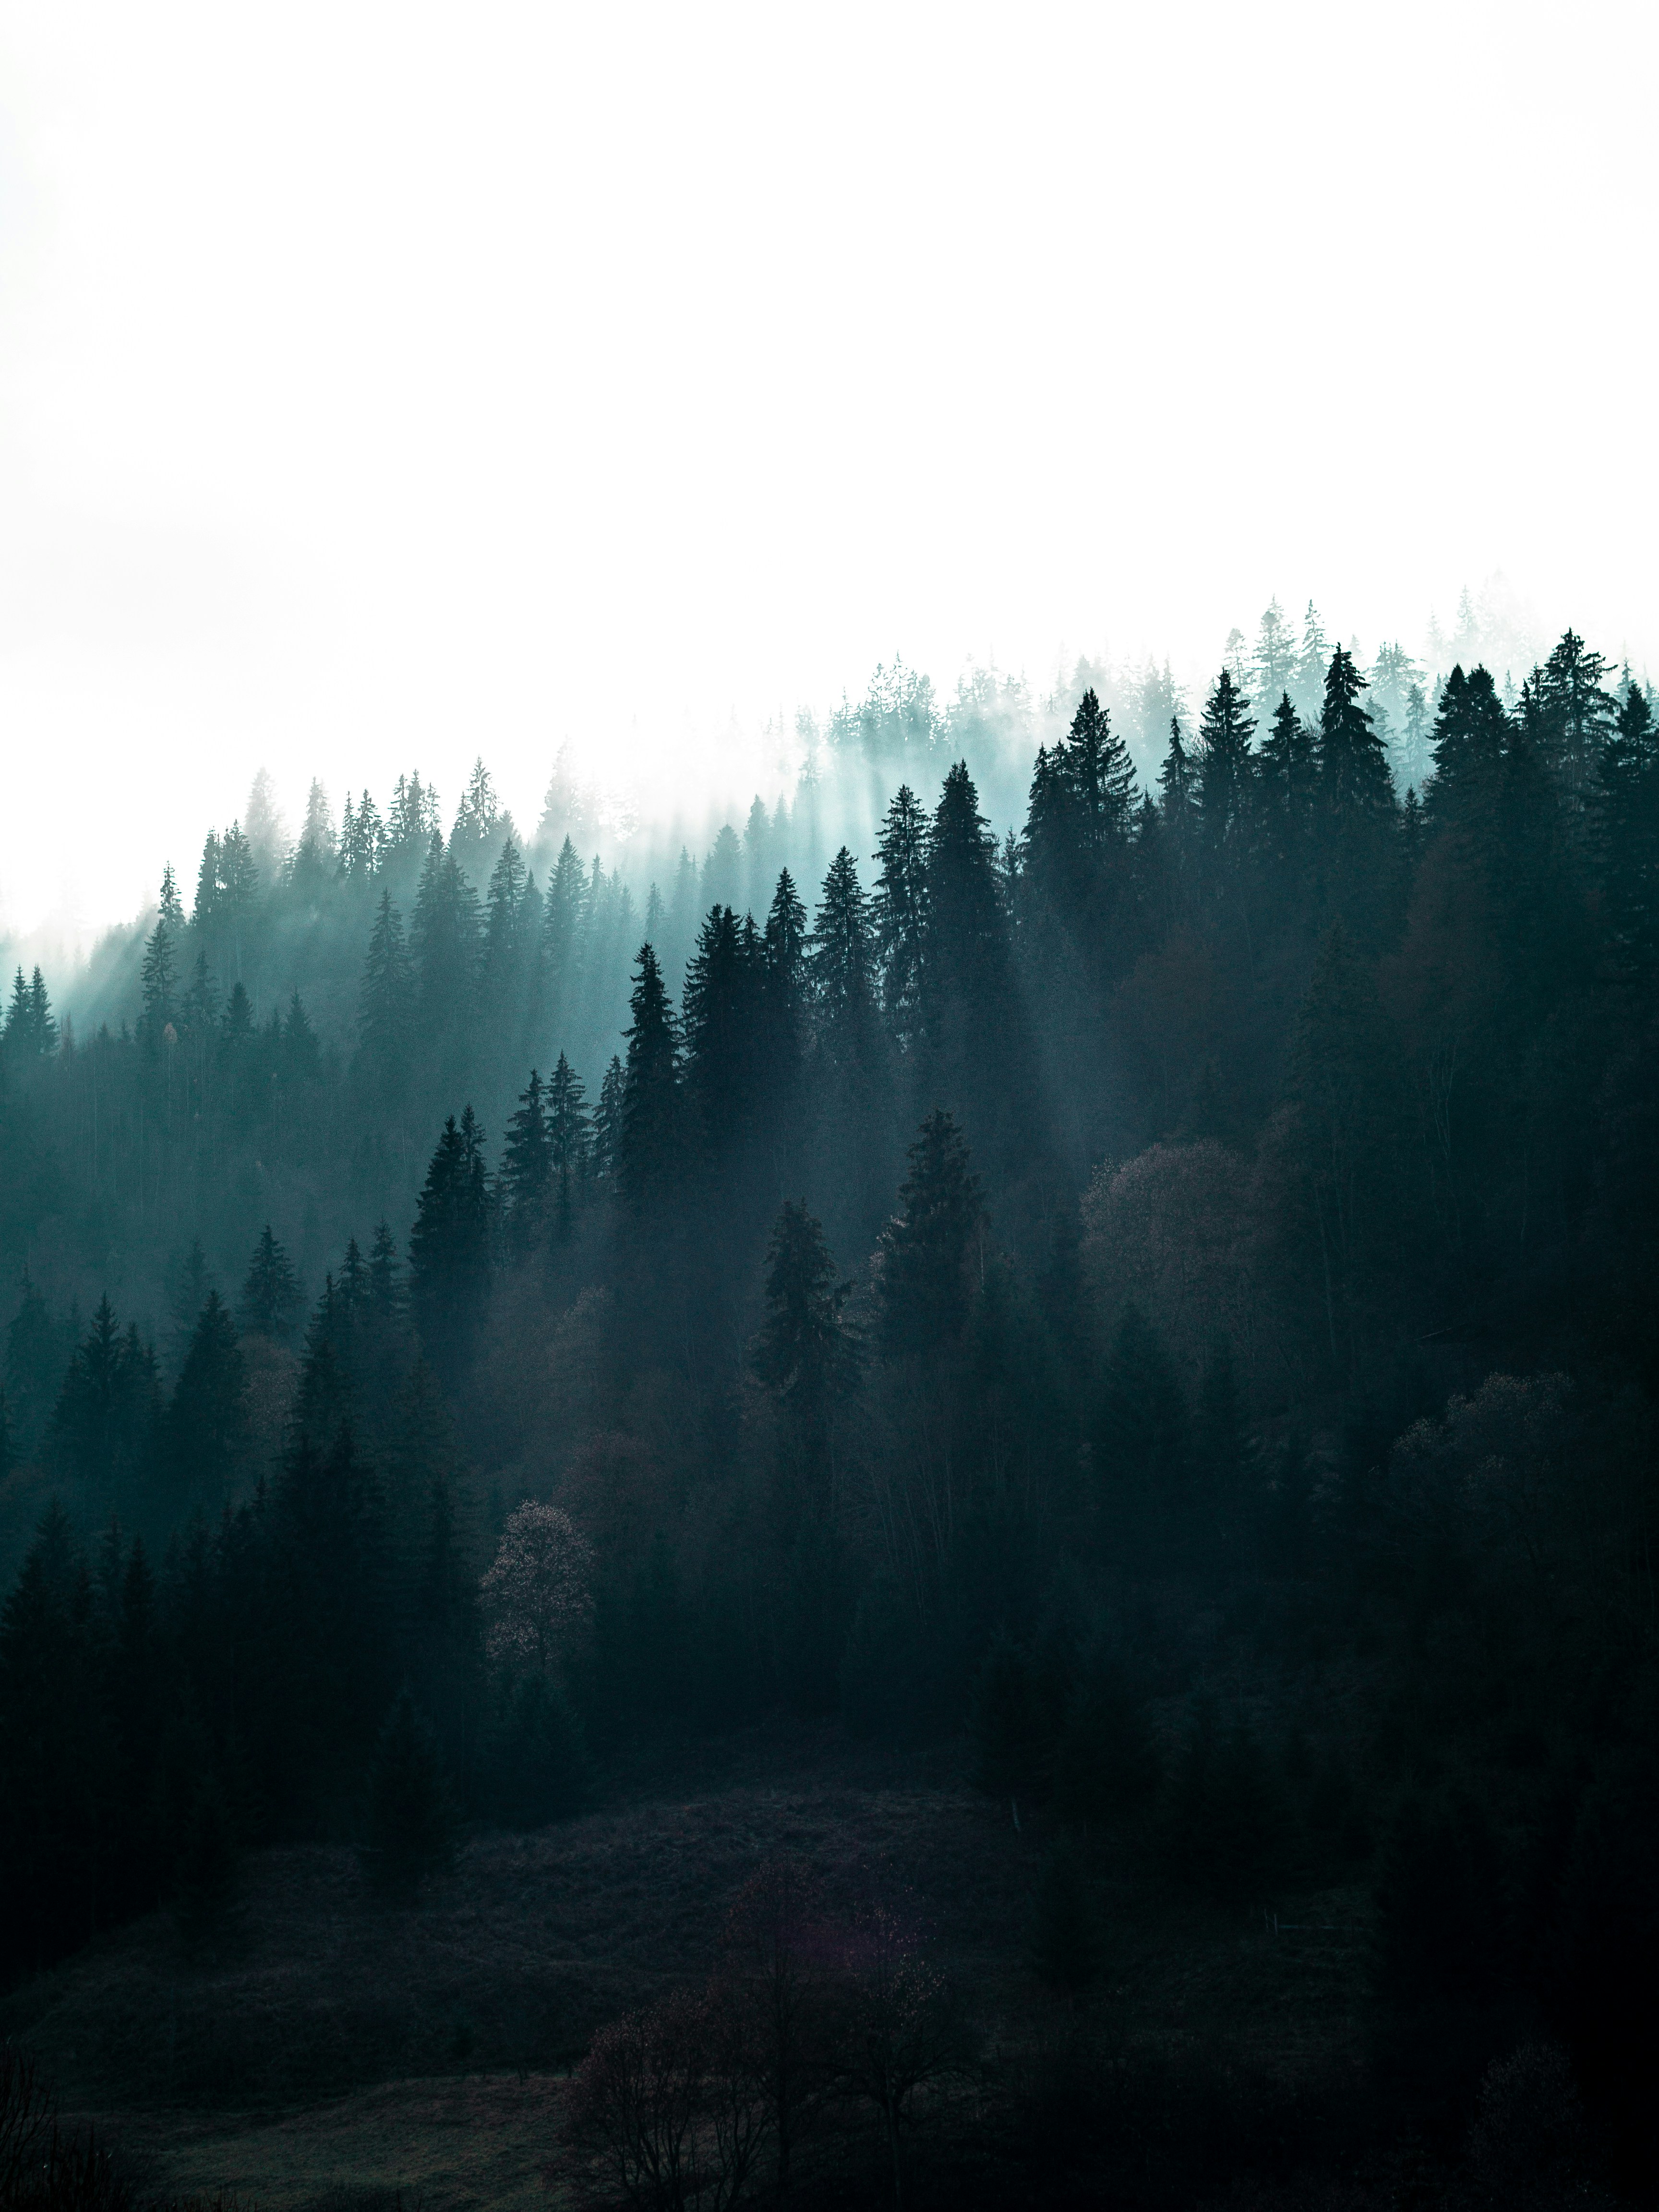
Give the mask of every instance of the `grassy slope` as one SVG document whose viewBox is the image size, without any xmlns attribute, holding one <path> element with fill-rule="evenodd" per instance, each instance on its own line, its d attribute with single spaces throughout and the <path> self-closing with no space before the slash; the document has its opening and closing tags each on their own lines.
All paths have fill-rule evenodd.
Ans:
<svg viewBox="0 0 1659 2212">
<path fill-rule="evenodd" d="M 350 1852 L 317 1846 L 257 1855 L 222 1929 L 190 1947 L 165 1913 L 114 1934 L 0 2003 L 0 2029 L 32 2041 L 70 2106 L 97 2115 L 173 2182 L 204 2189 L 228 2183 L 275 2212 L 314 2202 L 326 2185 L 414 2187 L 429 2212 L 450 2206 L 541 2201 L 540 2166 L 556 2154 L 556 2075 L 579 2057 L 595 2024 L 673 1980 L 701 1976 L 716 1959 L 726 1909 L 759 1856 L 781 1847 L 812 1861 L 838 1913 L 872 1891 L 902 1893 L 967 1995 L 988 2052 L 1009 2054 L 1054 2024 L 1054 2009 L 1023 1960 L 1028 1902 L 1046 1841 L 1037 1821 L 1017 1835 L 1007 1811 L 971 1791 L 951 1754 L 908 1757 L 847 1747 L 833 1732 L 773 1731 L 658 1752 L 610 1779 L 605 1802 L 587 1816 L 526 1838 L 482 1836 L 415 1906 L 385 1905 L 367 1895 Z M 1273 1899 L 1282 1920 L 1337 1923 L 1337 1931 L 1268 1935 L 1261 1913 L 1218 1915 L 1166 1893 L 1153 1875 L 1106 1856 L 1102 1895 L 1112 1937 L 1110 1990 L 1097 2003 L 1115 2042 L 1175 2055 L 1200 2047 L 1291 2082 L 1357 2056 L 1358 1899 Z"/>
</svg>

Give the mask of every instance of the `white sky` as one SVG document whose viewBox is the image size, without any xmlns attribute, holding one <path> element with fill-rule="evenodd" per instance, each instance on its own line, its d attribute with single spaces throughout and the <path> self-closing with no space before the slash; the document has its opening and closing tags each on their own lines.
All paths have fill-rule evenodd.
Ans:
<svg viewBox="0 0 1659 2212">
<path fill-rule="evenodd" d="M 1427 615 L 1501 567 L 1551 632 L 1571 617 L 1607 650 L 1644 657 L 1653 638 L 1653 7 L 1255 5 L 608 7 L 5 0 L 0 46 L 0 927 L 28 927 L 55 907 L 91 925 L 136 909 L 167 856 L 191 879 L 203 830 L 236 813 L 263 759 L 295 813 L 313 771 L 333 794 L 418 764 L 452 803 L 475 751 L 532 821 L 560 737 L 653 787 L 750 781 L 732 726 L 854 689 L 896 649 L 947 687 L 970 657 L 1049 678 L 1059 648 L 1168 653 L 1196 673 L 1274 592 L 1297 609 L 1313 593 L 1333 634 L 1422 641 Z"/>
</svg>

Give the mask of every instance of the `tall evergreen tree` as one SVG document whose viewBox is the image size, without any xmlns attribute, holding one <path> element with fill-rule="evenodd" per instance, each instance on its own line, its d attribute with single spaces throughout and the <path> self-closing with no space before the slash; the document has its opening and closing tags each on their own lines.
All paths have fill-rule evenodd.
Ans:
<svg viewBox="0 0 1659 2212">
<path fill-rule="evenodd" d="M 291 1332 L 301 1303 L 299 1285 L 285 1249 L 275 1237 L 271 1224 L 266 1223 L 255 1249 L 242 1291 L 241 1310 L 244 1326 L 252 1332 L 281 1340 Z"/>
<path fill-rule="evenodd" d="M 167 1432 L 171 1480 L 180 1499 L 211 1510 L 228 1501 L 252 1439 L 245 1363 L 233 1322 L 216 1291 L 210 1290 L 200 1310 L 167 1411 Z"/>
<path fill-rule="evenodd" d="M 972 1172 L 968 1148 L 950 1112 L 937 1109 L 927 1116 L 908 1152 L 909 1170 L 899 1191 L 900 1209 L 883 1232 L 878 1249 L 878 1294 L 882 1347 L 891 1357 L 929 1352 L 958 1340 L 966 1324 L 972 1293 L 972 1271 L 978 1256 L 984 1208 L 978 1179 Z"/>
<path fill-rule="evenodd" d="M 393 1076 L 406 1062 L 411 1048 L 415 1000 L 415 981 L 399 915 L 388 888 L 382 891 L 365 962 L 358 1020 L 360 1047 L 368 1064 L 384 1078 Z"/>
<path fill-rule="evenodd" d="M 528 1084 L 507 1127 L 501 1172 L 501 1185 L 506 1206 L 508 1235 L 514 1247 L 521 1252 L 531 1248 L 546 1231 L 556 1179 L 542 1083 L 538 1073 L 532 1068 Z"/>
<path fill-rule="evenodd" d="M 489 1285 L 489 1200 L 482 1135 L 469 1104 L 458 1124 L 453 1115 L 447 1121 L 428 1170 L 409 1243 L 410 1303 L 424 1357 L 435 1374 L 453 1388 L 470 1368 Z"/>
<path fill-rule="evenodd" d="M 1255 725 L 1242 692 L 1230 671 L 1224 667 L 1205 706 L 1200 724 L 1199 793 L 1202 831 L 1206 847 L 1218 864 L 1231 865 L 1241 853 L 1250 811 L 1254 771 L 1251 743 Z"/>
<path fill-rule="evenodd" d="M 680 1131 L 680 1060 L 673 1013 L 654 950 L 647 944 L 640 948 L 630 1000 L 631 1024 L 626 1034 L 628 1048 L 623 1081 L 619 1126 L 614 1133 L 616 1177 L 625 1200 L 640 1213 L 660 1206 L 678 1164 Z"/>
<path fill-rule="evenodd" d="M 878 844 L 879 872 L 873 904 L 877 951 L 884 1010 L 896 1035 L 906 1041 L 919 1026 L 927 910 L 928 827 L 926 817 L 908 784 L 902 784 L 888 809 Z"/>
</svg>

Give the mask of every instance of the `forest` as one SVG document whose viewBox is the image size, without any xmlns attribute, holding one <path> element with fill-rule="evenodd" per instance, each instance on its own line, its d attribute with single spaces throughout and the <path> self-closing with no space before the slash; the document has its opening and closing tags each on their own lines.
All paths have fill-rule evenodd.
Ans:
<svg viewBox="0 0 1659 2212">
<path fill-rule="evenodd" d="M 449 824 L 418 774 L 332 812 L 319 785 L 290 848 L 264 791 L 77 983 L 17 969 L 0 1035 L 0 1978 L 14 2023 L 78 1954 L 160 1911 L 196 1952 L 221 1941 L 262 1853 L 350 1852 L 373 1910 L 422 1911 L 491 1836 L 533 1836 L 611 1803 L 619 1772 L 690 1771 L 736 1739 L 834 1747 L 835 1759 L 946 1762 L 1028 1871 L 1005 1942 L 1015 2012 L 994 2023 L 905 1909 L 902 1859 L 854 1896 L 808 1853 L 764 1857 L 730 1910 L 744 1971 L 669 1986 L 535 2055 L 569 2071 L 558 2187 L 599 2203 L 1555 2204 L 1652 2199 L 1659 1968 L 1659 706 L 1572 630 L 1518 682 L 1476 663 L 1431 678 L 1389 646 L 1369 664 L 1273 607 L 1192 707 L 1164 671 L 1115 696 L 1089 667 L 1041 707 L 992 676 L 944 703 L 902 666 L 805 734 L 799 781 L 691 850 L 605 826 L 562 761 L 534 833 L 520 835 L 480 763 Z M 1155 1929 L 1269 1929 L 1334 1897 L 1351 1925 L 1340 2063 L 1310 2057 L 1292 2093 L 1216 2045 L 1175 2063 L 1123 2025 L 1123 1897 Z"/>
</svg>

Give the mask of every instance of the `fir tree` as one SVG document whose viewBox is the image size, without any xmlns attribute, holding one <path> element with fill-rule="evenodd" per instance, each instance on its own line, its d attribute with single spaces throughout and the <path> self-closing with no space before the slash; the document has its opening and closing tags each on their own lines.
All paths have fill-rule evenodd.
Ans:
<svg viewBox="0 0 1659 2212">
<path fill-rule="evenodd" d="M 252 1332 L 282 1340 L 290 1333 L 301 1304 L 299 1285 L 286 1252 L 267 1222 L 256 1247 L 242 1291 L 241 1310 L 244 1326 Z"/>
<path fill-rule="evenodd" d="M 879 872 L 873 906 L 877 957 L 884 1009 L 896 1034 L 905 1040 L 919 1025 L 924 946 L 927 936 L 928 829 L 926 817 L 908 785 L 901 785 L 887 811 L 878 844 Z"/>
<path fill-rule="evenodd" d="M 1595 810 L 1597 854 L 1602 885 L 1603 921 L 1609 963 L 1614 975 L 1624 984 L 1651 978 L 1659 964 L 1659 728 L 1646 696 L 1631 681 L 1600 760 Z"/>
<path fill-rule="evenodd" d="M 593 1139 L 593 1170 L 599 1179 L 616 1182 L 623 1149 L 623 1115 L 626 1094 L 626 1074 L 620 1057 L 613 1054 L 602 1080 L 599 1103 L 594 1117 Z"/>
<path fill-rule="evenodd" d="M 507 1127 L 501 1173 L 501 1189 L 507 1209 L 509 1237 L 519 1251 L 527 1250 L 546 1230 L 556 1175 L 541 1079 L 534 1068 Z M 567 1066 L 562 1054 L 559 1066 Z"/>
<path fill-rule="evenodd" d="M 423 1354 L 435 1373 L 453 1387 L 470 1366 L 489 1281 L 489 1203 L 481 1133 L 469 1104 L 458 1124 L 453 1115 L 446 1122 L 428 1168 L 410 1238 L 410 1293 Z"/>
<path fill-rule="evenodd" d="M 937 1109 L 928 1115 L 908 1153 L 909 1170 L 900 1189 L 900 1210 L 883 1231 L 878 1249 L 878 1289 L 882 1347 L 890 1357 L 929 1352 L 959 1340 L 967 1319 L 972 1292 L 971 1270 L 977 1261 L 984 1211 L 977 1177 L 971 1171 L 968 1148 L 949 1112 Z"/>
<path fill-rule="evenodd" d="M 167 1412 L 167 1436 L 173 1478 L 183 1497 L 197 1505 L 215 1507 L 229 1496 L 252 1439 L 245 1364 L 232 1320 L 215 1290 L 210 1289 L 200 1309 Z"/>
<path fill-rule="evenodd" d="M 1321 799 L 1329 816 L 1339 822 L 1374 820 L 1392 816 L 1395 801 L 1385 750 L 1367 710 L 1359 704 L 1359 694 L 1367 687 L 1346 648 L 1337 647 L 1327 673 L 1319 728 L 1317 763 Z"/>
<path fill-rule="evenodd" d="M 826 872 L 807 956 L 811 994 L 822 1029 L 837 1052 L 856 1045 L 871 1013 L 877 955 L 868 900 L 860 884 L 853 857 L 843 844 Z"/>
<path fill-rule="evenodd" d="M 637 1210 L 653 1206 L 663 1199 L 677 1162 L 680 1118 L 679 1053 L 672 1012 L 654 951 L 647 943 L 640 948 L 630 1002 L 632 1022 L 626 1034 L 628 1048 L 617 1126 L 609 1133 L 613 1150 L 614 1172 L 623 1197 Z"/>
<path fill-rule="evenodd" d="M 1312 822 L 1316 786 L 1315 742 L 1285 690 L 1273 711 L 1271 726 L 1255 759 L 1255 789 L 1263 840 L 1270 857 L 1282 867 L 1300 853 Z"/>
<path fill-rule="evenodd" d="M 852 1371 L 854 1349 L 841 1313 L 851 1285 L 840 1282 L 820 1224 L 802 1201 L 786 1201 L 775 1224 L 766 1261 L 764 1319 L 751 1354 L 756 1375 L 767 1388 L 795 1407 L 809 1427 L 818 1428 Z"/>
<path fill-rule="evenodd" d="M 1243 694 L 1230 671 L 1224 667 L 1205 706 L 1200 724 L 1199 797 L 1203 836 L 1209 852 L 1224 864 L 1233 861 L 1241 848 L 1250 810 L 1254 768 L 1250 743 L 1255 726 Z"/>
<path fill-rule="evenodd" d="M 562 1051 L 547 1088 L 546 1114 L 550 1156 L 553 1174 L 562 1187 L 588 1173 L 592 1138 L 585 1098 L 585 1088 Z"/>
<path fill-rule="evenodd" d="M 386 888 L 382 892 L 366 957 L 360 1000 L 358 1029 L 361 1049 L 369 1063 L 384 1075 L 399 1067 L 410 1048 L 415 994 L 414 978 L 398 912 Z"/>
</svg>

